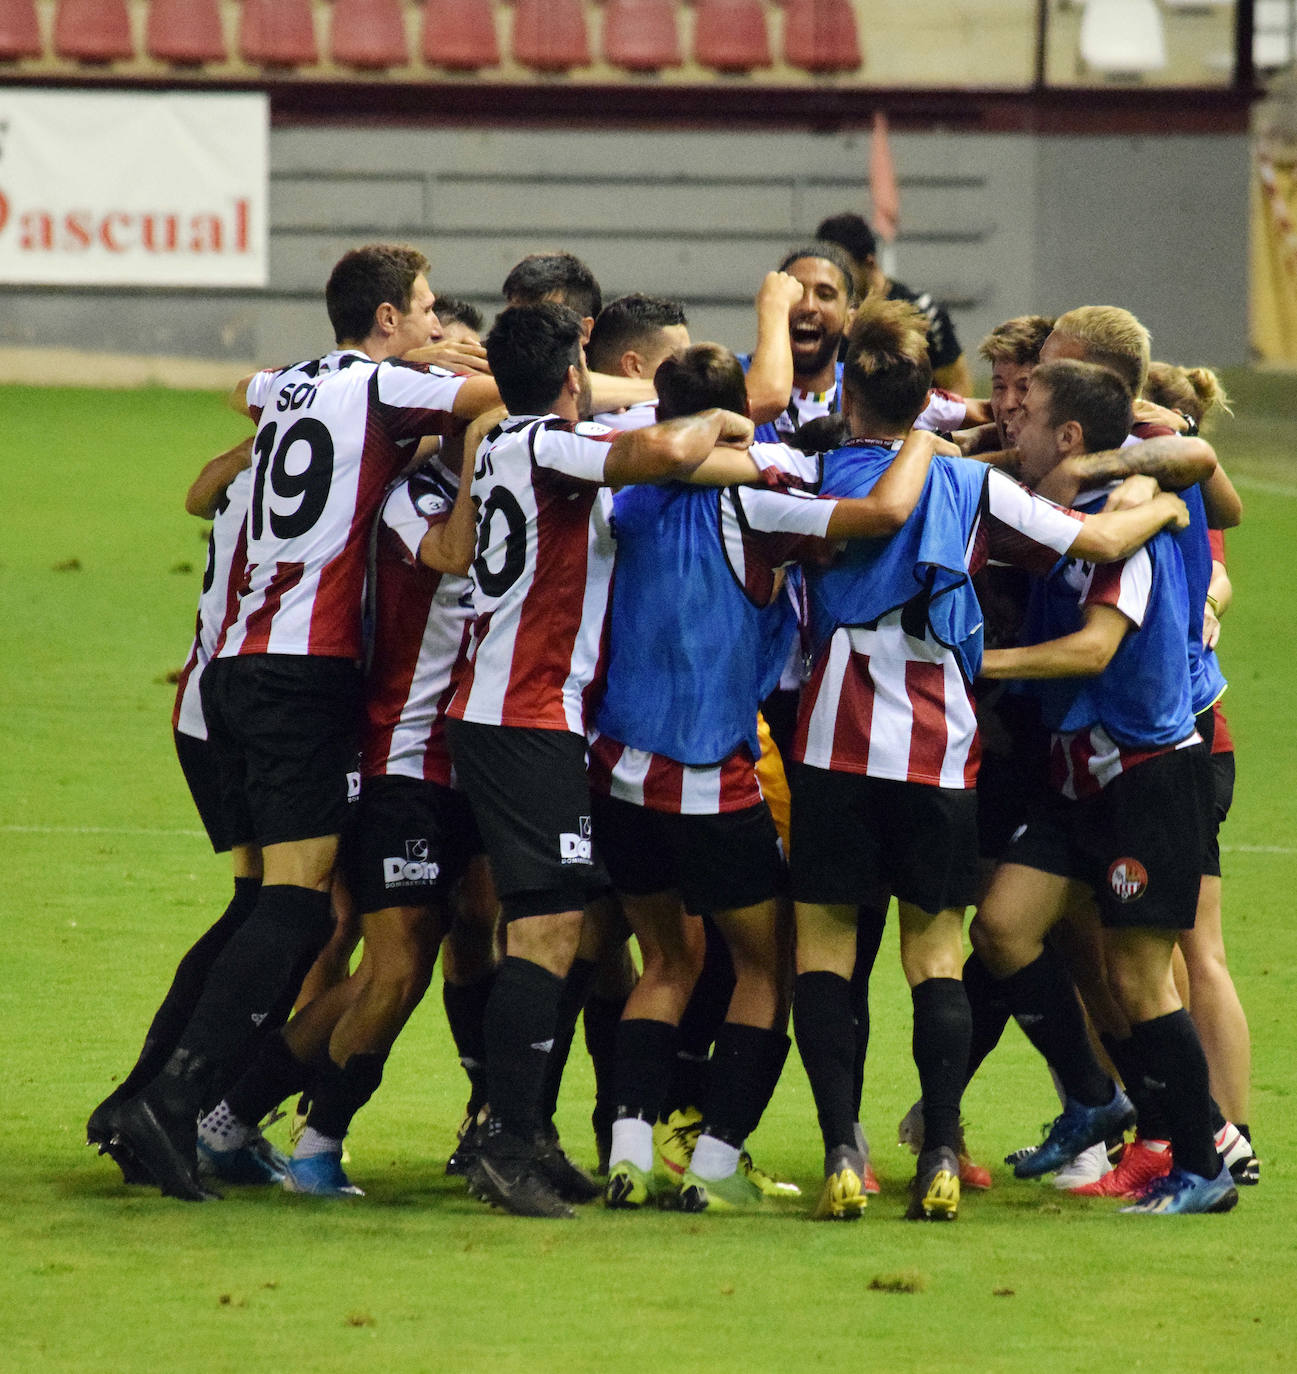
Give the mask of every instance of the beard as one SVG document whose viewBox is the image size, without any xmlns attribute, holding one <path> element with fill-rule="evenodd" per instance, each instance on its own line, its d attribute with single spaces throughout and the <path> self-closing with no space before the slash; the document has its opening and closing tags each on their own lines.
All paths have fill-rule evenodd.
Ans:
<svg viewBox="0 0 1297 1374">
<path fill-rule="evenodd" d="M 794 353 L 794 373 L 799 376 L 807 376 L 820 372 L 837 358 L 842 338 L 841 334 L 826 334 L 813 354 Z"/>
</svg>

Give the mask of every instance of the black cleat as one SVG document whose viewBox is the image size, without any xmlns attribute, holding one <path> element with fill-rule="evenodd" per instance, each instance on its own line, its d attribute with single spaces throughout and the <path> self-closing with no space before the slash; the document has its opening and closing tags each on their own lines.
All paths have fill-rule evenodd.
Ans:
<svg viewBox="0 0 1297 1374">
<path fill-rule="evenodd" d="M 127 1151 L 164 1195 L 197 1202 L 219 1198 L 220 1194 L 205 1188 L 197 1176 L 196 1131 L 193 1125 L 186 1125 L 172 1134 L 147 1099 L 141 1096 L 122 1104 L 113 1114 L 113 1132 L 108 1150 L 116 1158 L 118 1148 Z"/>
<path fill-rule="evenodd" d="M 99 1155 L 109 1157 L 119 1168 L 127 1185 L 152 1185 L 153 1178 L 142 1166 L 126 1142 L 115 1138 L 112 1114 L 118 1103 L 111 1096 L 98 1106 L 92 1113 L 86 1125 L 86 1146 L 96 1148 Z"/>
<path fill-rule="evenodd" d="M 492 1122 L 479 1133 L 480 1149 L 468 1181 L 470 1193 L 515 1215 L 545 1218 L 572 1218 L 576 1215 L 537 1167 L 534 1150 L 528 1148 L 522 1140 L 499 1129 L 498 1123 Z"/>
<path fill-rule="evenodd" d="M 578 1204 L 592 1201 L 602 1195 L 602 1188 L 588 1173 L 569 1158 L 561 1147 L 557 1134 L 542 1134 L 537 1137 L 532 1161 L 534 1168 L 564 1201 Z"/>
<path fill-rule="evenodd" d="M 466 1116 L 459 1127 L 457 1143 L 445 1166 L 446 1175 L 471 1179 L 473 1169 L 480 1150 L 481 1130 L 486 1118 L 485 1109 L 478 1114 Z"/>
</svg>

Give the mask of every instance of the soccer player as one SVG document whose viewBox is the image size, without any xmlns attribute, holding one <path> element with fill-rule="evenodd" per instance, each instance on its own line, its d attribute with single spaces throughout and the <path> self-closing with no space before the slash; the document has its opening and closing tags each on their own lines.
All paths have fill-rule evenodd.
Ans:
<svg viewBox="0 0 1297 1374">
<path fill-rule="evenodd" d="M 668 356 L 682 352 L 690 346 L 687 318 L 681 302 L 632 293 L 610 302 L 596 318 L 586 349 L 587 364 L 592 371 L 638 379 L 652 379 L 660 363 Z M 656 422 L 656 409 L 654 400 L 645 400 L 619 411 L 594 415 L 594 420 L 620 430 L 642 427 Z"/>
<path fill-rule="evenodd" d="M 242 819 L 263 852 L 264 878 L 252 913 L 220 955 L 168 1063 L 152 1082 L 113 1113 L 114 1128 L 166 1193 L 195 1201 L 209 1196 L 197 1179 L 194 1123 L 218 1079 L 257 1036 L 283 1021 L 305 972 L 332 930 L 329 895 L 353 762 L 360 711 L 361 601 L 369 530 L 385 485 L 408 460 L 403 442 L 446 431 L 497 403 L 498 392 L 489 377 L 464 378 L 395 360 L 431 340 L 436 325 L 425 257 L 411 249 L 375 244 L 343 255 L 326 285 L 326 303 L 339 347 L 324 357 L 249 379 L 240 402 L 258 423 L 247 531 L 247 574 L 203 682 L 203 706 L 222 771 L 223 805 Z"/>
<path fill-rule="evenodd" d="M 1135 1119 L 1133 1104 L 1095 1060 L 1069 978 L 1042 940 L 1061 915 L 1076 884 L 1090 888 L 1099 906 L 1109 986 L 1131 1031 L 1117 1064 L 1165 1120 L 1176 1165 L 1126 1210 L 1156 1214 L 1229 1210 L 1238 1200 L 1234 1182 L 1214 1143 L 1206 1062 L 1193 1024 L 1180 1002 L 1171 970 L 1178 932 L 1192 927 L 1197 903 L 1211 783 L 1207 754 L 1194 725 L 1188 640 L 1189 594 L 1181 552 L 1173 536 L 1163 533 L 1122 563 L 1100 571 L 1073 558 L 1062 562 L 1035 587 L 1025 645 L 986 652 L 985 676 L 1039 680 L 1044 718 L 1053 733 L 1051 764 L 1052 805 L 1017 834 L 973 925 L 974 945 L 1022 1028 L 1061 1079 L 1068 1101 L 1040 1147 L 1014 1164 L 1020 1177 L 1050 1172 Z M 1129 423 L 1130 393 L 1115 372 L 1101 366 L 1067 361 L 1039 366 L 1012 430 L 1026 481 L 1038 480 L 1069 455 L 1114 446 Z M 1078 500 L 1080 509 L 1096 509 L 1108 499 L 1106 490 Z"/>
<path fill-rule="evenodd" d="M 582 352 L 583 319 L 567 307 L 547 303 L 502 311 L 487 338 L 488 359 L 510 414 L 479 447 L 471 492 L 478 509 L 474 631 L 469 664 L 450 707 L 447 731 L 458 776 L 469 796 L 493 869 L 506 921 L 505 954 L 486 1011 L 488 1097 L 491 1109 L 473 1182 L 486 1198 L 522 1215 L 569 1216 L 572 1212 L 556 1189 L 542 1130 L 541 1099 L 563 985 L 579 943 L 586 900 L 608 885 L 594 851 L 585 758 L 586 708 L 597 664 L 613 562 L 607 487 L 686 476 L 705 460 L 720 440 L 750 441 L 750 421 L 717 410 L 619 434 L 578 419 L 588 407 L 588 377 Z"/>
<path fill-rule="evenodd" d="M 977 881 L 976 800 L 977 737 L 971 692 L 981 653 L 981 614 L 968 577 L 986 557 L 1004 557 L 1046 569 L 1067 550 L 1091 558 L 1117 556 L 1184 510 L 1173 496 L 1095 525 L 1031 496 L 1007 477 L 983 465 L 935 457 L 921 503 L 903 529 L 889 541 L 860 542 L 828 569 L 806 569 L 812 675 L 802 697 L 794 753 L 791 863 L 797 926 L 796 1036 L 816 1101 L 825 1147 L 825 1187 L 815 1215 L 850 1220 L 863 1208 L 863 1159 L 856 1140 L 851 1068 L 851 977 L 856 955 L 856 904 L 888 889 L 899 902 L 902 963 L 914 1002 L 914 1051 L 923 1097 L 924 1135 L 908 1215 L 914 1219 L 953 1219 L 959 1203 L 959 1105 L 969 1045 L 968 1006 L 961 983 L 963 914 Z M 853 440 L 822 458 L 821 492 L 841 496 L 865 495 L 892 461 L 894 451 L 925 404 L 931 377 L 921 314 L 903 303 L 872 300 L 862 305 L 853 326 L 844 375 L 844 416 Z"/>
</svg>

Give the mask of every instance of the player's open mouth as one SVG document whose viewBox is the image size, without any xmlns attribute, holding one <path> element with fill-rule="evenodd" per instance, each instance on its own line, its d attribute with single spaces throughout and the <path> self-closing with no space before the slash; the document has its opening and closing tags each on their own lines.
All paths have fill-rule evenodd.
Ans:
<svg viewBox="0 0 1297 1374">
<path fill-rule="evenodd" d="M 822 328 L 815 325 L 804 324 L 792 326 L 790 330 L 790 340 L 794 346 L 811 347 L 818 346 L 824 337 L 824 332 Z"/>
</svg>

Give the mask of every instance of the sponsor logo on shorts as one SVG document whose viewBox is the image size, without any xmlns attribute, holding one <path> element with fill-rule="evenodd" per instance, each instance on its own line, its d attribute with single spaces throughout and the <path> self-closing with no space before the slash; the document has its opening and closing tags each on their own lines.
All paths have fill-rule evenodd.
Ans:
<svg viewBox="0 0 1297 1374">
<path fill-rule="evenodd" d="M 434 884 L 439 876 L 439 864 L 430 860 L 430 846 L 427 838 L 406 840 L 405 845 L 405 857 L 390 857 L 383 861 L 385 886 L 389 888 L 411 884 Z"/>
<path fill-rule="evenodd" d="M 582 815 L 578 820 L 580 834 L 560 832 L 559 841 L 561 862 L 565 865 L 579 864 L 592 866 L 593 858 L 591 817 Z"/>
<path fill-rule="evenodd" d="M 1148 874 L 1143 865 L 1137 860 L 1128 857 L 1117 860 L 1110 866 L 1107 877 L 1111 890 L 1120 902 L 1127 903 L 1137 900 L 1144 895 L 1148 886 Z"/>
<path fill-rule="evenodd" d="M 347 800 L 349 804 L 359 801 L 361 786 L 361 774 L 359 770 L 355 770 L 347 772 Z"/>
</svg>

